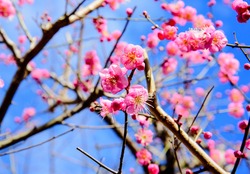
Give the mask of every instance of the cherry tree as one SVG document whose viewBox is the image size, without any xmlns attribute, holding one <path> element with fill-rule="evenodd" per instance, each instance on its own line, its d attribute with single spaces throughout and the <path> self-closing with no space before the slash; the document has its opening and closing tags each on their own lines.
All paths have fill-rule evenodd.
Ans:
<svg viewBox="0 0 250 174">
<path fill-rule="evenodd" d="M 6 173 L 110 173 L 118 174 L 125 173 L 147 173 L 151 174 L 166 173 L 232 173 L 249 171 L 250 139 L 248 134 L 250 126 L 249 121 L 250 101 L 249 96 L 250 86 L 247 74 L 250 69 L 249 46 L 242 42 L 248 42 L 244 35 L 250 16 L 250 7 L 247 1 L 240 0 L 217 2 L 213 0 L 200 2 L 179 0 L 169 1 L 81 0 L 66 0 L 62 2 L 25 0 L 0 0 L 0 97 L 1 101 L 0 110 L 0 160 L 1 172 Z M 231 20 L 225 20 L 228 15 Z"/>
</svg>

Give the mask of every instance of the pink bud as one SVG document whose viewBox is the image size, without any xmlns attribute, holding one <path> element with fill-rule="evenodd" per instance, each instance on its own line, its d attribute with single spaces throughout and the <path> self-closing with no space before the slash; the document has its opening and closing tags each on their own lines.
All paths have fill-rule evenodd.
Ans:
<svg viewBox="0 0 250 174">
<path fill-rule="evenodd" d="M 237 150 L 234 152 L 234 156 L 237 158 L 242 158 L 243 157 L 243 153 L 241 151 Z"/>
<path fill-rule="evenodd" d="M 193 172 L 189 169 L 187 169 L 186 172 L 186 174 L 193 174 Z"/>
<path fill-rule="evenodd" d="M 190 130 L 192 134 L 198 134 L 199 128 L 198 126 L 192 126 Z"/>
<path fill-rule="evenodd" d="M 204 138 L 206 139 L 210 139 L 212 137 L 212 133 L 210 132 L 203 132 L 204 134 Z"/>
<path fill-rule="evenodd" d="M 147 11 L 143 11 L 143 15 L 147 18 L 148 18 L 148 14 Z"/>
<path fill-rule="evenodd" d="M 160 40 L 164 40 L 165 36 L 164 37 L 164 32 L 163 31 L 159 31 L 157 35 Z"/>
<path fill-rule="evenodd" d="M 248 121 L 247 120 L 243 120 L 239 122 L 238 125 L 241 130 L 245 130 L 248 124 Z"/>
<path fill-rule="evenodd" d="M 130 8 L 128 8 L 127 7 L 126 12 L 129 18 L 132 14 L 133 12 L 134 11 Z"/>
<path fill-rule="evenodd" d="M 246 106 L 246 109 L 249 113 L 250 109 L 250 104 L 249 104 Z"/>
<path fill-rule="evenodd" d="M 250 63 L 245 63 L 244 65 L 244 69 L 249 70 L 250 70 Z"/>
</svg>

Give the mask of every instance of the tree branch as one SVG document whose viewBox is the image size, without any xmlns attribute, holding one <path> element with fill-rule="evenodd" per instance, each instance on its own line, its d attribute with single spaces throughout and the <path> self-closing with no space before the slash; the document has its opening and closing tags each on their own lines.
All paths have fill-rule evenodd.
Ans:
<svg viewBox="0 0 250 174">
<path fill-rule="evenodd" d="M 79 10 L 76 12 L 77 16 L 76 18 L 76 15 L 68 16 L 63 16 L 57 20 L 54 24 L 50 25 L 52 24 L 46 26 L 43 31 L 44 31 L 43 35 L 41 39 L 34 48 L 28 51 L 21 60 L 22 60 L 20 64 L 21 64 L 18 70 L 17 70 L 9 87 L 2 102 L 0 109 L 0 126 L 2 122 L 7 111 L 16 92 L 23 79 L 25 78 L 26 68 L 27 64 L 38 54 L 51 39 L 61 28 L 66 26 L 74 22 L 83 18 L 94 10 L 100 7 L 104 1 L 105 0 L 96 0 L 87 6 L 83 9 Z M 15 53 L 16 50 L 11 43 L 8 47 L 10 47 L 13 51 L 17 57 L 19 57 L 18 53 Z M 0 34 L 3 38 L 3 40 L 7 40 L 4 37 L 3 31 L 0 28 Z"/>
<path fill-rule="evenodd" d="M 156 94 L 156 90 L 153 76 L 151 68 L 149 64 L 148 56 L 146 52 L 147 51 L 144 51 L 145 61 L 145 74 L 148 88 L 149 94 L 153 96 L 153 97 L 152 101 L 149 101 L 150 103 L 153 107 L 149 107 L 150 112 L 160 121 L 181 141 L 190 151 L 193 155 L 197 157 L 201 162 L 210 172 L 215 173 L 227 174 L 227 172 L 225 171 L 217 164 L 200 148 L 198 144 L 193 141 L 186 133 L 186 132 L 181 129 L 179 125 L 161 108 L 157 101 Z"/>
<path fill-rule="evenodd" d="M 61 124 L 61 122 L 86 108 L 90 106 L 90 103 L 94 102 L 96 99 L 103 95 L 103 92 L 98 90 L 97 92 L 93 92 L 88 98 L 87 100 L 80 103 L 72 109 L 65 112 L 59 116 L 44 124 L 38 127 L 36 127 L 32 129 L 25 132 L 20 133 L 7 139 L 0 141 L 0 150 L 10 146 L 27 139 L 28 138 L 39 133 L 52 127 L 56 125 Z"/>
</svg>

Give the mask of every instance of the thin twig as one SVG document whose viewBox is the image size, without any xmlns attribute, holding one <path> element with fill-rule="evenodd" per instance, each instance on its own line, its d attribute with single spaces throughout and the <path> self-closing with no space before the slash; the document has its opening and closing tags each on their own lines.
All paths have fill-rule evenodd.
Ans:
<svg viewBox="0 0 250 174">
<path fill-rule="evenodd" d="M 74 130 L 73 128 L 69 130 L 56 136 L 54 136 L 51 138 L 47 140 L 34 145 L 19 149 L 13 150 L 0 154 L 0 156 L 3 156 L 19 152 L 33 148 L 44 144 L 53 140 L 66 134 Z"/>
<path fill-rule="evenodd" d="M 239 47 L 242 52 L 245 56 L 247 59 L 249 63 L 250 61 L 250 57 L 249 59 L 248 55 L 242 47 Z M 237 38 L 236 33 L 232 33 L 234 34 L 235 42 L 236 45 L 239 45 L 238 39 Z"/>
<path fill-rule="evenodd" d="M 232 44 L 228 43 L 227 46 L 234 48 L 250 48 L 250 46 L 248 45 Z"/>
<path fill-rule="evenodd" d="M 248 135 L 250 127 L 250 118 L 249 116 L 248 124 L 245 130 L 244 136 L 242 142 L 240 149 L 241 152 L 243 153 L 245 145 Z M 231 174 L 235 174 L 238 166 L 241 159 L 242 158 L 237 158 L 236 162 L 235 163 L 232 171 Z"/>
<path fill-rule="evenodd" d="M 172 143 L 172 147 L 174 152 L 174 154 L 177 164 L 179 170 L 181 174 L 182 174 L 181 166 L 180 165 L 177 154 L 177 151 L 175 150 L 174 143 L 173 144 L 174 140 Z"/>
<path fill-rule="evenodd" d="M 212 86 L 207 93 L 202 103 L 202 104 L 199 109 L 191 124 L 189 127 L 188 131 L 187 132 L 188 134 L 195 121 L 199 115 L 201 111 L 202 110 L 205 103 L 209 95 L 214 88 L 214 86 Z"/>
<path fill-rule="evenodd" d="M 117 172 L 110 168 L 105 165 L 93 157 L 89 154 L 80 148 L 78 146 L 76 149 L 91 159 L 99 165 L 110 172 L 114 174 L 117 174 Z"/>
<path fill-rule="evenodd" d="M 124 134 L 122 148 L 121 152 L 120 161 L 119 165 L 118 174 L 121 174 L 122 172 L 123 158 L 124 158 L 126 143 L 127 130 L 128 122 L 128 115 L 125 111 L 125 115 L 124 130 Z"/>
<path fill-rule="evenodd" d="M 78 4 L 78 6 L 67 16 L 70 16 L 76 13 L 76 12 L 80 7 L 86 0 L 83 0 L 83 1 Z"/>
</svg>

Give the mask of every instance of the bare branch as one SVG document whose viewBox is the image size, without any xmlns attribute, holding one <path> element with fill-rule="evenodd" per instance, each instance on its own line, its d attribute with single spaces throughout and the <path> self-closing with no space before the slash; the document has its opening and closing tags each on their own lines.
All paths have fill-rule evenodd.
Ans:
<svg viewBox="0 0 250 174">
<path fill-rule="evenodd" d="M 90 106 L 90 103 L 94 102 L 96 99 L 103 95 L 103 92 L 98 90 L 97 92 L 91 94 L 87 100 L 80 103 L 72 109 L 65 112 L 59 116 L 44 124 L 38 127 L 36 127 L 31 130 L 29 130 L 25 132 L 20 133 L 7 139 L 0 141 L 0 150 L 10 146 L 27 139 L 28 138 L 41 132 L 61 123 L 64 120 L 71 117 L 72 116 L 77 113 Z"/>
<path fill-rule="evenodd" d="M 19 152 L 33 148 L 44 144 L 53 140 L 66 134 L 74 130 L 73 128 L 69 130 L 56 136 L 53 136 L 53 137 L 49 139 L 34 145 L 27 147 L 19 149 L 12 150 L 4 153 L 0 154 L 0 156 L 3 156 Z"/>
<path fill-rule="evenodd" d="M 128 115 L 129 114 L 125 113 L 124 129 L 123 141 L 121 153 L 120 157 L 120 161 L 118 170 L 118 174 L 121 174 L 122 172 L 123 158 L 124 158 L 126 143 L 127 130 L 128 122 Z"/>
<path fill-rule="evenodd" d="M 21 54 L 19 49 L 17 48 L 15 44 L 7 35 L 4 30 L 0 27 L 0 35 L 2 39 L 2 42 L 5 43 L 8 48 L 9 48 L 13 55 L 17 64 L 19 65 L 20 63 Z"/>
<path fill-rule="evenodd" d="M 88 157 L 102 167 L 110 172 L 114 174 L 117 174 L 117 172 L 110 168 L 105 165 L 93 157 L 89 154 L 80 148 L 78 146 L 76 149 Z"/>
</svg>

